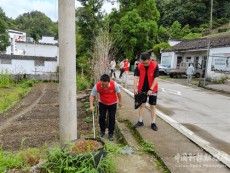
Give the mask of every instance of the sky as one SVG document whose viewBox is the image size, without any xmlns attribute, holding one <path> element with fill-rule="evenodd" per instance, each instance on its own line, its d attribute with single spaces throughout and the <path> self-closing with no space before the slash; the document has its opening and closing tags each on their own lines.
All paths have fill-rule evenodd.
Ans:
<svg viewBox="0 0 230 173">
<path fill-rule="evenodd" d="M 58 19 L 58 0 L 0 0 L 0 6 L 3 10 L 5 13 L 7 17 L 11 17 L 14 19 L 18 17 L 21 14 L 28 12 L 35 11 L 35 10 L 40 11 L 44 13 L 54 21 L 57 21 Z M 103 8 L 102 9 L 106 11 L 109 14 L 112 10 L 112 8 L 117 8 L 118 10 L 118 5 L 115 1 L 115 4 L 113 5 L 110 3 L 106 2 L 103 6 Z M 81 7 L 81 6 L 80 2 L 76 1 L 75 2 L 75 7 Z"/>
</svg>

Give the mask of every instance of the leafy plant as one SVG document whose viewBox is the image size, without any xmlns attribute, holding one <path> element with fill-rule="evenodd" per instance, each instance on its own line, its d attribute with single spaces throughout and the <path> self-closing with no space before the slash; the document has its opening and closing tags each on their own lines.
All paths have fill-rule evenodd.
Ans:
<svg viewBox="0 0 230 173">
<path fill-rule="evenodd" d="M 86 117 L 85 120 L 86 123 L 88 123 L 92 122 L 92 117 Z"/>
<path fill-rule="evenodd" d="M 8 88 L 9 88 L 10 83 L 9 78 L 8 70 L 6 68 L 5 73 L 5 87 Z"/>
<path fill-rule="evenodd" d="M 95 163 L 94 156 L 87 158 L 84 157 L 86 153 L 80 154 L 79 154 L 75 157 L 69 155 L 69 150 L 64 150 L 64 152 L 63 153 L 59 147 L 47 151 L 48 153 L 48 162 L 43 165 L 47 172 L 51 172 L 76 173 L 86 173 L 90 172 L 92 173 L 96 173 L 100 170 L 102 172 L 107 172 L 112 173 L 116 172 L 116 165 L 114 164 L 113 157 L 118 154 L 119 150 L 123 148 L 120 147 L 115 145 L 111 146 L 108 142 L 107 149 L 107 157 L 101 158 L 98 165 L 96 167 Z M 73 145 L 72 146 L 70 142 L 70 150 L 72 149 Z M 89 144 L 88 147 L 90 147 Z M 113 150 L 110 149 L 113 148 Z"/>
<path fill-rule="evenodd" d="M 1 79 L 0 87 L 4 87 L 5 83 L 3 69 L 1 72 L 1 78 L 0 81 Z"/>
</svg>

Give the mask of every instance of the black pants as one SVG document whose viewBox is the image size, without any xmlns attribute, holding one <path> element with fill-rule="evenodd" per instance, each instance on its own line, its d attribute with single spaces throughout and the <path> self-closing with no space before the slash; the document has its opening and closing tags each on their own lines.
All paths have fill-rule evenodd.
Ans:
<svg viewBox="0 0 230 173">
<path fill-rule="evenodd" d="M 120 69 L 120 74 L 119 78 L 121 78 L 123 73 L 124 73 L 124 69 L 122 69 L 124 68 Z"/>
<path fill-rule="evenodd" d="M 112 77 L 113 73 L 115 78 L 116 78 L 115 69 L 111 69 L 111 77 Z"/>
<path fill-rule="evenodd" d="M 109 112 L 109 134 L 113 134 L 114 132 L 115 121 L 115 117 L 117 105 L 117 103 L 112 105 L 106 105 L 100 102 L 99 103 L 99 109 L 100 115 L 99 120 L 101 132 L 105 132 L 106 124 L 105 120 L 106 118 L 106 113 L 108 109 Z"/>
</svg>

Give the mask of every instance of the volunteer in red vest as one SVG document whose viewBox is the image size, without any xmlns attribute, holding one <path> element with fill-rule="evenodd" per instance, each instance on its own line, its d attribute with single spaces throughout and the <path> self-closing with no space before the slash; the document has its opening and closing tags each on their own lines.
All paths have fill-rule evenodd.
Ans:
<svg viewBox="0 0 230 173">
<path fill-rule="evenodd" d="M 108 109 L 109 115 L 109 140 L 112 141 L 113 141 L 114 128 L 115 124 L 115 117 L 117 106 L 117 96 L 119 100 L 119 107 L 123 106 L 122 105 L 121 95 L 120 90 L 118 84 L 114 81 L 110 80 L 110 77 L 106 74 L 105 74 L 101 76 L 100 82 L 97 83 L 94 87 L 91 93 L 90 98 L 90 110 L 91 112 L 94 108 L 93 104 L 94 98 L 98 92 L 100 96 L 99 103 L 99 109 L 100 115 L 99 119 L 100 127 L 101 133 L 100 131 L 99 137 L 103 137 L 105 133 L 106 123 L 105 121 L 106 117 L 106 113 Z"/>
<path fill-rule="evenodd" d="M 150 54 L 148 53 L 144 53 L 141 57 L 142 62 L 141 62 L 135 70 L 134 89 L 134 93 L 138 95 L 138 92 L 146 92 L 149 98 L 149 102 L 151 110 L 151 115 L 152 119 L 151 128 L 155 131 L 159 130 L 158 129 L 155 122 L 156 118 L 156 107 L 157 99 L 158 85 L 159 71 L 158 64 L 150 59 Z M 136 128 L 144 125 L 143 121 L 143 117 L 147 100 L 147 96 L 146 98 L 142 103 L 140 107 L 139 114 L 139 121 L 133 126 Z M 138 90 L 136 87 L 138 82 L 138 78 L 139 79 Z"/>
<path fill-rule="evenodd" d="M 126 60 L 124 63 L 124 67 L 122 68 L 126 71 L 124 71 L 123 77 L 121 81 L 122 83 L 123 81 L 126 82 L 128 75 L 129 68 L 130 66 L 130 62 L 129 64 L 127 57 Z"/>
</svg>

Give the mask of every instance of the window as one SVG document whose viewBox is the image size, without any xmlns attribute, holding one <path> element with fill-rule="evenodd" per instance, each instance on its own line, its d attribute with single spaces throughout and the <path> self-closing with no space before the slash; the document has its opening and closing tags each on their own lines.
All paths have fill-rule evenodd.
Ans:
<svg viewBox="0 0 230 173">
<path fill-rule="evenodd" d="M 199 61 L 199 57 L 195 57 L 195 60 L 198 61 Z"/>
<path fill-rule="evenodd" d="M 203 60 L 207 60 L 207 56 L 203 56 Z"/>
<path fill-rule="evenodd" d="M 44 60 L 35 60 L 35 66 L 44 66 Z"/>
<path fill-rule="evenodd" d="M 1 64 L 12 64 L 12 60 L 10 59 L 1 59 Z"/>
</svg>

